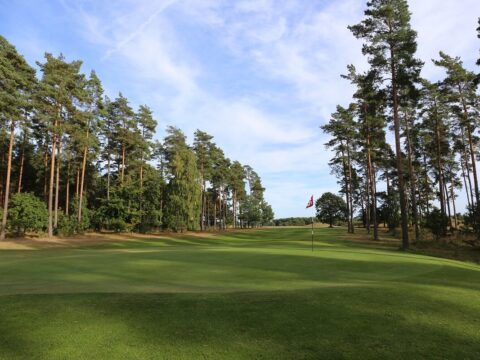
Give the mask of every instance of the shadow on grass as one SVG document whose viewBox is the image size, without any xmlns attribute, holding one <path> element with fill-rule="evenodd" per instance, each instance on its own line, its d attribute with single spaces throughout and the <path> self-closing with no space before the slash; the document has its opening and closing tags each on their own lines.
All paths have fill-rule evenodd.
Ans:
<svg viewBox="0 0 480 360">
<path fill-rule="evenodd" d="M 480 291 L 480 267 L 451 261 L 425 258 L 416 255 L 388 252 L 363 252 L 328 249 L 311 252 L 278 253 L 266 250 L 239 248 L 200 249 L 192 248 L 186 249 L 177 247 L 176 250 L 124 251 L 111 250 L 107 251 L 66 249 L 62 251 L 40 252 L 30 252 L 28 257 L 19 259 L 15 256 L 9 259 L 5 257 L 0 262 L 0 294 L 33 293 L 131 292 L 202 292 L 261 291 L 265 290 L 319 288 L 329 286 L 341 286 L 396 283 L 401 284 L 431 285 Z"/>
<path fill-rule="evenodd" d="M 15 296 L 0 297 L 0 334 L 6 335 L 0 341 L 0 356 L 7 358 L 87 358 L 220 359 L 321 359 L 344 358 L 348 359 L 369 358 L 395 359 L 414 358 L 454 358 L 475 359 L 480 357 L 478 325 L 480 306 L 466 307 L 461 301 L 453 308 L 450 303 L 439 300 L 434 302 L 421 294 L 408 292 L 405 288 L 386 287 L 378 288 L 353 287 L 315 290 L 220 294 L 103 294 Z"/>
<path fill-rule="evenodd" d="M 480 267 L 452 261 L 362 247 L 335 240 L 340 230 L 326 230 L 321 237 L 327 245 L 310 252 L 307 233 L 303 246 L 304 229 L 290 229 L 283 231 L 266 230 L 220 234 L 203 239 L 196 235 L 124 241 L 75 248 L 35 251 L 9 251 L 0 254 L 0 294 L 18 294 L 0 296 L 0 358 L 13 359 L 65 358 L 74 359 L 106 358 L 111 359 L 137 358 L 142 359 L 235 359 L 430 358 L 479 358 Z"/>
</svg>

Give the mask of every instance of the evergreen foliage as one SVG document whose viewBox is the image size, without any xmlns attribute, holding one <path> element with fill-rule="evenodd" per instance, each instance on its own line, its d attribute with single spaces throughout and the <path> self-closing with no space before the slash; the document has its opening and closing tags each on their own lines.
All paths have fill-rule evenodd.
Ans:
<svg viewBox="0 0 480 360">
<path fill-rule="evenodd" d="M 423 62 L 416 58 L 416 32 L 411 28 L 409 7 L 407 0 L 372 0 L 367 2 L 364 20 L 359 23 L 349 27 L 354 36 L 363 41 L 362 53 L 368 59 L 369 67 L 365 73 L 358 73 L 354 65 L 347 66 L 347 74 L 342 76 L 355 86 L 354 101 L 346 107 L 338 106 L 329 123 L 321 127 L 331 137 L 325 146 L 333 150 L 334 156 L 330 163 L 332 170 L 339 180 L 341 194 L 345 195 L 348 217 L 348 231 L 353 232 L 353 214 L 359 214 L 365 228 L 373 227 L 373 238 L 378 239 L 378 227 L 381 222 L 392 231 L 401 225 L 402 245 L 403 250 L 409 249 L 411 231 L 416 242 L 422 240 L 422 227 L 430 230 L 437 239 L 457 230 L 460 225 L 456 202 L 460 191 L 464 192 L 468 206 L 464 230 L 472 232 L 480 239 L 480 212 L 476 211 L 479 203 L 479 184 L 477 171 L 478 147 L 478 120 L 480 113 L 478 89 L 478 75 L 464 67 L 461 59 L 439 52 L 439 59 L 432 60 L 434 64 L 446 71 L 446 78 L 434 83 L 419 77 Z M 387 124 L 393 130 L 395 146 L 393 150 L 386 139 Z M 434 209 L 435 204 L 441 205 L 439 209 Z"/>
<path fill-rule="evenodd" d="M 249 167 L 228 159 L 222 150 L 213 141 L 213 136 L 199 130 L 195 134 L 193 146 L 188 145 L 186 136 L 178 128 L 169 127 L 164 141 L 153 140 L 158 124 L 148 105 L 140 105 L 136 111 L 121 92 L 113 99 L 105 96 L 101 81 L 94 70 L 87 76 L 81 72 L 82 61 L 67 61 L 63 55 L 45 54 L 44 62 L 37 62 L 40 78 L 36 79 L 34 70 L 5 38 L 0 37 L 0 138 L 6 161 L 0 162 L 0 200 L 4 206 L 1 238 L 5 237 L 7 221 L 10 228 L 19 233 L 44 230 L 39 203 L 47 206 L 47 230 L 49 236 L 78 234 L 90 229 L 114 231 L 135 231 L 144 232 L 164 229 L 176 231 L 218 229 L 254 226 L 272 223 L 273 211 L 264 199 L 260 177 Z M 31 217 L 25 216 L 26 223 L 22 223 L 17 214 L 32 210 Z M 10 194 L 16 210 L 10 214 Z M 246 182 L 250 189 L 247 199 Z M 16 182 L 10 187 L 11 180 Z"/>
</svg>

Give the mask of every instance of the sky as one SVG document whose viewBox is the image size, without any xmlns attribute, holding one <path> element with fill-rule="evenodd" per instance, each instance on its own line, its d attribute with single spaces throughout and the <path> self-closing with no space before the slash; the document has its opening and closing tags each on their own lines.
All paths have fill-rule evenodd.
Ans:
<svg viewBox="0 0 480 360">
<path fill-rule="evenodd" d="M 349 63 L 365 70 L 366 62 L 361 53 L 361 43 L 352 36 L 346 26 L 362 21 L 366 0 L 36 0 L 0 0 L 0 31 L 32 65 L 37 61 L 43 62 L 44 53 L 64 54 L 67 60 L 83 60 L 83 71 L 88 74 L 93 68 L 102 81 L 107 95 L 114 98 L 121 91 L 135 108 L 144 103 L 151 107 L 159 124 L 156 137 L 162 139 L 166 126 L 173 125 L 183 129 L 191 142 L 196 128 L 208 132 L 229 158 L 251 166 L 259 173 L 266 189 L 265 198 L 272 206 L 276 217 L 310 216 L 313 211 L 304 209 L 312 193 L 316 198 L 326 191 L 338 192 L 338 185 L 328 166 L 332 154 L 323 146 L 328 139 L 319 128 L 329 120 L 337 104 L 348 106 L 353 90 L 346 80 L 340 78 Z M 418 33 L 418 57 L 425 61 L 423 76 L 431 80 L 439 80 L 444 74 L 432 65 L 431 59 L 437 58 L 440 50 L 461 58 L 468 69 L 477 70 L 474 64 L 479 55 L 480 42 L 476 36 L 477 19 L 480 15 L 480 0 L 409 0 L 413 27 Z"/>
</svg>

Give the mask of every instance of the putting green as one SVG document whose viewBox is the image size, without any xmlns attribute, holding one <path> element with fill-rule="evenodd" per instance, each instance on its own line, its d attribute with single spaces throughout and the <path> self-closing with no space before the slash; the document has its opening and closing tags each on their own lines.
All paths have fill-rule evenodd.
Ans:
<svg viewBox="0 0 480 360">
<path fill-rule="evenodd" d="M 218 235 L 171 237 L 112 242 L 67 248 L 0 251 L 0 357 L 7 359 L 126 359 L 248 359 L 417 358 L 480 359 L 480 266 L 472 264 L 399 252 L 392 249 L 368 246 L 340 240 L 345 234 L 343 229 L 317 229 L 315 252 L 310 251 L 309 230 L 297 228 L 248 231 Z"/>
</svg>

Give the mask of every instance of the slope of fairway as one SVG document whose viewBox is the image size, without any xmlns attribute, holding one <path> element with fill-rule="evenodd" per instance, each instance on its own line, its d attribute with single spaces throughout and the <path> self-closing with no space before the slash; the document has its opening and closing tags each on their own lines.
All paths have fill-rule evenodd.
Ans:
<svg viewBox="0 0 480 360">
<path fill-rule="evenodd" d="M 201 236 L 166 237 L 129 241 L 118 241 L 64 248 L 0 251 L 0 358 L 13 359 L 126 359 L 246 359 L 417 358 L 480 359 L 480 266 L 472 264 L 403 253 L 388 248 L 372 247 L 341 240 L 345 230 L 317 229 L 315 252 L 310 251 L 309 232 L 305 229 L 274 229 Z"/>
</svg>

